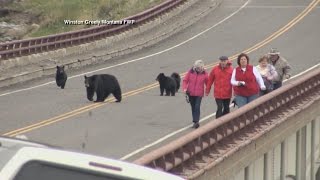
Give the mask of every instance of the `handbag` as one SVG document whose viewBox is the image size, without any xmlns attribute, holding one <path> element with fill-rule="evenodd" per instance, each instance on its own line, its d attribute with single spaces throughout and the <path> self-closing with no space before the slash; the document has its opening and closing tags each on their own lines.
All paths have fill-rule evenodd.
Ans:
<svg viewBox="0 0 320 180">
<path fill-rule="evenodd" d="M 190 95 L 188 91 L 185 93 L 186 102 L 189 103 L 190 103 L 189 97 Z"/>
<path fill-rule="evenodd" d="M 267 92 L 271 92 L 273 89 L 273 85 L 272 81 L 267 79 L 266 77 L 262 77 L 266 88 L 265 92 L 266 91 Z"/>
</svg>

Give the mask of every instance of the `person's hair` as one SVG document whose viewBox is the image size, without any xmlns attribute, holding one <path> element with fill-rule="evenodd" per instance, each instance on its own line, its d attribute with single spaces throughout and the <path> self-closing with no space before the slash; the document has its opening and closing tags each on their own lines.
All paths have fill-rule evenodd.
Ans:
<svg viewBox="0 0 320 180">
<path fill-rule="evenodd" d="M 267 55 L 264 55 L 260 57 L 258 61 L 260 64 L 265 58 L 267 61 L 268 62 L 269 57 Z"/>
<path fill-rule="evenodd" d="M 204 62 L 201 60 L 196 60 L 194 64 L 194 67 L 197 68 L 204 68 Z"/>
<path fill-rule="evenodd" d="M 246 57 L 247 61 L 247 64 L 249 64 L 249 56 L 247 54 L 243 53 L 239 54 L 241 55 L 238 55 L 237 59 L 237 63 L 240 67 L 240 60 L 242 57 Z"/>
<path fill-rule="evenodd" d="M 200 73 L 204 71 L 204 62 L 202 60 L 199 60 L 195 61 L 195 62 L 193 66 L 193 70 Z"/>
</svg>

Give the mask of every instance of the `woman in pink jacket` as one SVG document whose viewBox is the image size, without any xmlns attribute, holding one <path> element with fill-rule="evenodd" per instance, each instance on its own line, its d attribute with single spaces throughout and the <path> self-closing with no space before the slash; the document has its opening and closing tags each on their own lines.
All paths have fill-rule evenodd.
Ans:
<svg viewBox="0 0 320 180">
<path fill-rule="evenodd" d="M 189 101 L 191 106 L 193 121 L 193 125 L 194 129 L 199 127 L 200 113 L 200 107 L 202 98 L 204 95 L 204 90 L 208 79 L 208 75 L 204 68 L 204 62 L 201 60 L 196 60 L 192 68 L 187 73 L 183 80 L 183 90 L 189 97 Z"/>
</svg>

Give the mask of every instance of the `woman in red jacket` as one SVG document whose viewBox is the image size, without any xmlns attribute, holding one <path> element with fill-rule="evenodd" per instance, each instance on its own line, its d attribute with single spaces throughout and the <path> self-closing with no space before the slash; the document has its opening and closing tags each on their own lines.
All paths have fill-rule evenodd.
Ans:
<svg viewBox="0 0 320 180">
<path fill-rule="evenodd" d="M 229 109 L 230 101 L 230 100 L 232 96 L 232 91 L 231 78 L 233 70 L 231 62 L 229 61 L 227 56 L 221 56 L 219 59 L 220 61 L 218 65 L 216 66 L 211 70 L 206 88 L 206 96 L 208 96 L 209 95 L 212 84 L 214 83 L 214 91 L 213 95 L 215 99 L 217 105 L 216 118 L 218 118 L 230 112 L 230 107 Z"/>
<path fill-rule="evenodd" d="M 204 64 L 202 60 L 196 60 L 194 64 L 192 69 L 189 70 L 183 80 L 183 91 L 188 94 L 190 103 L 191 105 L 193 121 L 193 125 L 194 129 L 199 127 L 200 113 L 200 107 L 202 98 L 204 94 L 204 86 L 206 85 L 208 78 L 208 76 L 204 68 Z"/>
<path fill-rule="evenodd" d="M 242 53 L 237 57 L 237 62 L 239 66 L 233 70 L 233 71 L 231 79 L 231 83 L 234 87 L 235 100 L 237 105 L 239 108 L 259 97 L 259 95 L 260 89 L 265 90 L 266 88 L 262 79 L 261 75 L 255 67 L 249 64 L 249 58 L 247 54 L 243 53 Z"/>
</svg>

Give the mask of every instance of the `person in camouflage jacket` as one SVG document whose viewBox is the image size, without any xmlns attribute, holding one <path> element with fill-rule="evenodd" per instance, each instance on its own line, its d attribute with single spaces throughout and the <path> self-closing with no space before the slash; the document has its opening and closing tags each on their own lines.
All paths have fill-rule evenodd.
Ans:
<svg viewBox="0 0 320 180">
<path fill-rule="evenodd" d="M 273 48 L 272 48 L 268 54 L 270 63 L 274 66 L 276 70 L 278 75 L 277 78 L 276 78 L 272 80 L 273 84 L 273 88 L 274 90 L 281 87 L 284 79 L 289 79 L 291 76 L 291 67 L 287 61 L 287 60 L 280 56 L 280 52 L 277 49 Z"/>
</svg>

